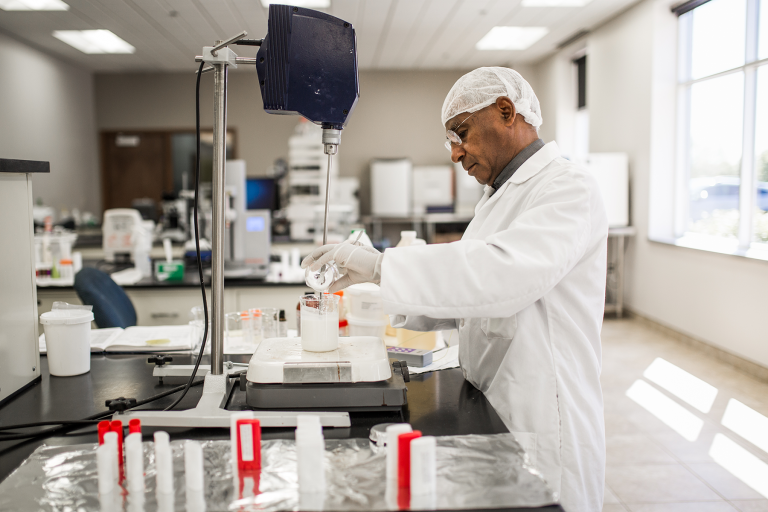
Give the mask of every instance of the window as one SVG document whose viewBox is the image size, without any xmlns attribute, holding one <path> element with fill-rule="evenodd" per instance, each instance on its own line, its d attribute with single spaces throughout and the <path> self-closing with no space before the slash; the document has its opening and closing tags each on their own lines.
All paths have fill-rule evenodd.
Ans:
<svg viewBox="0 0 768 512">
<path fill-rule="evenodd" d="M 681 186 L 677 194 L 677 236 L 694 236 L 731 244 L 742 251 L 748 251 L 755 244 L 768 244 L 768 0 L 711 0 L 679 16 L 679 83 L 678 164 Z"/>
</svg>

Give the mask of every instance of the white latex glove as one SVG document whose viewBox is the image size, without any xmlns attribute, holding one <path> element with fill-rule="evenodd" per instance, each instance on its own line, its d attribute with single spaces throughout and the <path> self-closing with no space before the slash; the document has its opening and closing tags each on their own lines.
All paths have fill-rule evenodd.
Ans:
<svg viewBox="0 0 768 512">
<path fill-rule="evenodd" d="M 348 241 L 338 244 L 331 244 L 320 247 L 314 251 L 302 261 L 301 266 L 302 270 L 308 267 L 313 271 L 319 270 L 323 265 L 334 261 L 341 272 L 347 272 L 330 286 L 329 292 L 334 293 L 354 284 L 370 282 L 379 284 L 381 280 L 381 264 L 384 254 L 371 247 Z"/>
</svg>

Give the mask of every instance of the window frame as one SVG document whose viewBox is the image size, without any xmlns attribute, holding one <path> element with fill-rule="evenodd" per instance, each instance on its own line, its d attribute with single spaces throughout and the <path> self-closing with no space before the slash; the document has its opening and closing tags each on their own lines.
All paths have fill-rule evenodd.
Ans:
<svg viewBox="0 0 768 512">
<path fill-rule="evenodd" d="M 694 245 L 701 245 L 701 238 L 709 238 L 716 252 L 731 252 L 724 247 L 732 244 L 731 239 L 710 235 L 701 235 L 689 233 L 690 217 L 690 142 L 691 90 L 694 84 L 738 73 L 744 73 L 744 95 L 742 125 L 742 155 L 740 168 L 739 205 L 739 225 L 737 243 L 732 252 L 745 255 L 753 249 L 763 252 L 768 243 L 754 242 L 754 212 L 757 190 L 757 174 L 755 166 L 755 153 L 757 90 L 757 76 L 759 68 L 768 64 L 768 58 L 757 60 L 760 0 L 746 0 L 745 61 L 743 65 L 695 79 L 691 79 L 692 49 L 692 30 L 693 22 L 692 9 L 678 19 L 677 137 L 674 222 L 674 234 L 679 239 L 693 236 L 699 239 Z"/>
</svg>

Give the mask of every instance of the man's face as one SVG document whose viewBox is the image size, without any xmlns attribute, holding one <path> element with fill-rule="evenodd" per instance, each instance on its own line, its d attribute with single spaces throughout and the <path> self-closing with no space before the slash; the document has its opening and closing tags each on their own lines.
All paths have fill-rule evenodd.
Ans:
<svg viewBox="0 0 768 512">
<path fill-rule="evenodd" d="M 474 177 L 480 184 L 487 185 L 497 176 L 508 162 L 499 157 L 504 144 L 503 134 L 505 129 L 502 115 L 495 103 L 475 113 L 462 113 L 449 120 L 445 124 L 446 130 L 454 130 L 463 142 L 459 145 L 452 144 L 451 158 L 454 163 L 460 162 L 469 175 Z"/>
</svg>

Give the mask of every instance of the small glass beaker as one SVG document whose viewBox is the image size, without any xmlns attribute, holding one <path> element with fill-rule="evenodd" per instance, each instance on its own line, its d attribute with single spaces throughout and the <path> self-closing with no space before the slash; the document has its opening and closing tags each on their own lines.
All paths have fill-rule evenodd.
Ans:
<svg viewBox="0 0 768 512">
<path fill-rule="evenodd" d="M 204 317 L 203 308 L 200 306 L 191 307 L 190 315 L 191 321 L 189 322 L 190 330 L 190 336 L 192 349 L 194 353 L 198 353 L 200 349 L 204 332 Z M 209 313 L 209 325 L 204 354 L 210 354 L 211 350 L 211 338 L 212 328 L 211 317 Z"/>
<path fill-rule="evenodd" d="M 300 297 L 301 311 L 301 341 L 303 350 L 313 352 L 323 352 L 332 351 L 338 349 L 339 327 L 339 296 L 325 293 L 320 295 L 308 295 Z"/>
<path fill-rule="evenodd" d="M 277 308 L 252 308 L 247 311 L 251 314 L 252 318 L 260 318 L 262 339 L 266 339 L 278 337 L 278 324 L 277 326 L 279 312 Z"/>
</svg>

